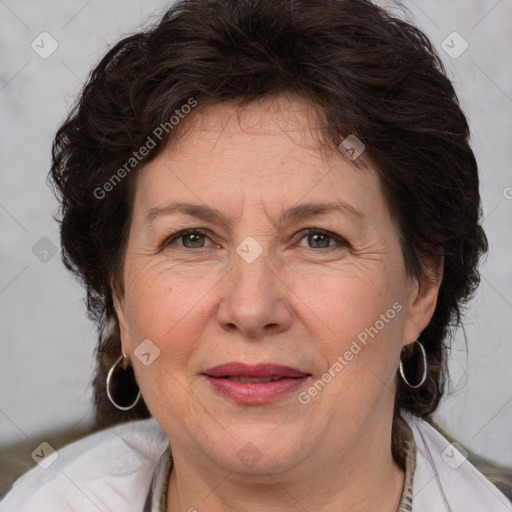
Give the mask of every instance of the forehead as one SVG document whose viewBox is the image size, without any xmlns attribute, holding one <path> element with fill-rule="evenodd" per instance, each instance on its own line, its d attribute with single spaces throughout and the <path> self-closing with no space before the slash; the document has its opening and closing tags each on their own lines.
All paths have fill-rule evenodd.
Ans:
<svg viewBox="0 0 512 512">
<path fill-rule="evenodd" d="M 251 103 L 242 107 L 228 102 L 208 106 L 184 121 L 186 125 L 179 138 L 141 171 L 138 180 L 136 203 L 142 203 L 148 209 L 162 207 L 171 199 L 192 199 L 198 203 L 223 205 L 230 210 L 236 210 L 237 202 L 258 198 L 260 204 L 268 204 L 272 209 L 272 203 L 291 206 L 302 203 L 346 201 L 363 213 L 372 207 L 379 208 L 382 198 L 377 174 L 371 167 L 357 168 L 335 148 L 328 151 L 322 141 L 324 123 L 316 108 L 300 97 L 281 96 Z"/>
</svg>

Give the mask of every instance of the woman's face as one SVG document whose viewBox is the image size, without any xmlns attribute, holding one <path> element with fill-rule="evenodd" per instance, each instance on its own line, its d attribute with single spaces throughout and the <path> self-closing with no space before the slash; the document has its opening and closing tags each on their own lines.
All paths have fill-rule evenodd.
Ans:
<svg viewBox="0 0 512 512">
<path fill-rule="evenodd" d="M 211 469 L 223 469 L 252 479 L 267 472 L 297 474 L 327 469 L 342 458 L 359 457 L 363 450 L 382 451 L 382 440 L 389 444 L 397 368 L 402 345 L 413 342 L 432 317 L 438 286 L 406 277 L 397 228 L 390 216 L 374 169 L 357 169 L 339 152 L 321 153 L 312 134 L 318 121 L 312 108 L 298 98 L 280 97 L 251 104 L 239 113 L 233 104 L 209 106 L 182 139 L 139 172 L 124 270 L 124 295 L 115 297 L 124 351 L 129 354 L 144 398 L 153 416 L 168 434 L 176 461 L 183 458 Z"/>
</svg>

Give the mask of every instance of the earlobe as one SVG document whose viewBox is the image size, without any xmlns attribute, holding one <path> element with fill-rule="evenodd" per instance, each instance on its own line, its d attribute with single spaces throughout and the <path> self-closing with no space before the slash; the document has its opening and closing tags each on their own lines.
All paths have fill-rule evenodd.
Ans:
<svg viewBox="0 0 512 512">
<path fill-rule="evenodd" d="M 409 305 L 404 324 L 404 342 L 414 342 L 429 323 L 434 313 L 436 307 L 439 291 L 442 281 L 444 265 L 444 258 L 440 257 L 436 262 L 430 261 L 425 265 L 423 275 L 415 279 L 414 284 L 411 288 Z"/>
</svg>

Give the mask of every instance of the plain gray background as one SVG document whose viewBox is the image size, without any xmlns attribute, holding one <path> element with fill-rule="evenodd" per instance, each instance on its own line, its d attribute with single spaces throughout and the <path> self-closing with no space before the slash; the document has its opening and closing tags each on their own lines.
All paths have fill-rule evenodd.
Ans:
<svg viewBox="0 0 512 512">
<path fill-rule="evenodd" d="M 52 220 L 57 204 L 46 183 L 52 139 L 88 73 L 111 44 L 136 29 L 152 15 L 162 13 L 170 2 L 133 0 L 0 0 L 0 140 L 1 154 L 0 221 L 2 235 L 0 277 L 1 350 L 0 363 L 0 444 L 12 443 L 58 427 L 65 429 L 91 421 L 91 380 L 95 340 L 95 328 L 85 317 L 84 293 L 65 270 L 59 258 L 57 224 Z M 480 165 L 486 231 L 490 242 L 490 253 L 482 268 L 482 285 L 466 317 L 468 356 L 460 332 L 450 361 L 455 391 L 444 400 L 438 416 L 465 445 L 479 453 L 512 466 L 512 342 L 508 320 L 512 317 L 512 170 L 512 55 L 512 0 L 404 0 L 414 22 L 425 31 L 437 47 L 459 92 L 461 103 L 471 122 L 473 146 Z M 44 59 L 31 48 L 32 40 L 40 53 L 51 49 L 52 40 L 41 32 L 48 32 L 58 45 L 56 52 Z M 467 50 L 455 59 L 441 48 L 445 39 L 453 54 L 468 44 Z"/>
</svg>

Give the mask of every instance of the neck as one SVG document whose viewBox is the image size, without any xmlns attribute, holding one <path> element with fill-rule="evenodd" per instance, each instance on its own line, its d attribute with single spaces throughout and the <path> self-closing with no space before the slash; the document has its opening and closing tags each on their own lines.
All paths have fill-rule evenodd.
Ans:
<svg viewBox="0 0 512 512">
<path fill-rule="evenodd" d="M 404 473 L 394 462 L 391 453 L 391 427 L 384 433 L 381 424 L 376 426 L 380 435 L 376 435 L 373 428 L 368 429 L 351 449 L 342 453 L 340 457 L 332 457 L 332 447 L 313 461 L 305 461 L 304 467 L 293 473 L 269 474 L 250 481 L 228 471 L 209 467 L 206 461 L 193 461 L 182 451 L 173 447 L 174 465 L 169 482 L 167 512 L 187 511 L 192 512 L 204 510 L 211 512 L 238 512 L 242 511 L 261 512 L 271 510 L 314 510 L 318 512 L 336 511 L 365 512 L 373 509 L 382 512 L 396 512 L 400 503 L 404 482 Z"/>
</svg>

